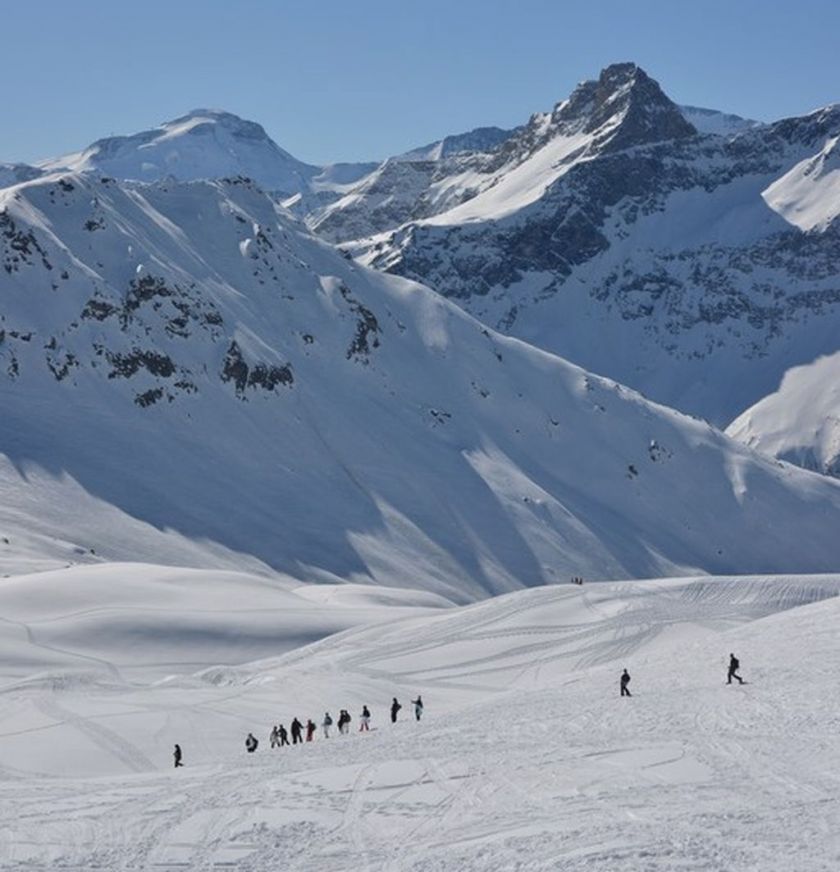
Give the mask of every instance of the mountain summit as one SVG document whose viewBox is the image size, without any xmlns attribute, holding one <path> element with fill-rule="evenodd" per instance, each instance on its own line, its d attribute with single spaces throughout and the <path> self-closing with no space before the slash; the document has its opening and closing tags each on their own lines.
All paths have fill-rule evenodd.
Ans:
<svg viewBox="0 0 840 872">
<path fill-rule="evenodd" d="M 308 189 L 310 180 L 321 170 L 298 160 L 275 143 L 261 125 L 225 111 L 197 108 L 188 114 L 137 134 L 100 139 L 82 151 L 42 163 L 41 168 L 49 170 L 95 171 L 121 179 L 153 181 L 170 176 L 182 181 L 211 178 L 245 176 L 251 178 L 267 191 L 288 196 Z"/>
<path fill-rule="evenodd" d="M 698 132 L 685 118 L 677 105 L 666 96 L 656 81 L 634 63 L 618 63 L 605 68 L 596 80 L 582 82 L 567 100 L 558 105 L 552 115 L 552 128 L 570 132 L 578 127 L 583 133 L 600 134 L 602 146 L 608 139 L 610 150 L 617 150 L 635 145 L 691 137 Z"/>
</svg>

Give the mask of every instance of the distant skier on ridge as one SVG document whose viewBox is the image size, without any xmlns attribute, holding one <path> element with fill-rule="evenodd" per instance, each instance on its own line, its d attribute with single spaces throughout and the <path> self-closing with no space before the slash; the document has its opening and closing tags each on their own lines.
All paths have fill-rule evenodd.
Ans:
<svg viewBox="0 0 840 872">
<path fill-rule="evenodd" d="M 390 711 L 391 717 L 391 722 L 396 724 L 399 710 L 402 708 L 396 697 L 394 697 L 392 703 Z"/>
<path fill-rule="evenodd" d="M 417 721 L 420 721 L 423 713 L 424 706 L 422 701 L 422 697 L 418 694 L 417 700 L 411 700 L 414 707 L 415 717 Z"/>
<path fill-rule="evenodd" d="M 246 738 L 245 745 L 248 753 L 253 753 L 257 748 L 259 743 L 255 736 L 250 732 Z"/>
<path fill-rule="evenodd" d="M 734 677 L 742 685 L 744 682 L 741 676 L 737 674 L 737 671 L 740 667 L 740 662 L 732 652 L 730 656 L 727 679 L 727 684 L 731 684 Z"/>
<path fill-rule="evenodd" d="M 173 757 L 174 759 L 174 768 L 178 768 L 183 766 L 182 759 L 182 752 L 179 744 L 175 744 L 174 747 Z"/>
<path fill-rule="evenodd" d="M 620 694 L 622 697 L 626 696 L 631 698 L 632 695 L 629 690 L 628 686 L 631 678 L 626 668 L 625 668 L 621 676 L 620 683 Z"/>
</svg>

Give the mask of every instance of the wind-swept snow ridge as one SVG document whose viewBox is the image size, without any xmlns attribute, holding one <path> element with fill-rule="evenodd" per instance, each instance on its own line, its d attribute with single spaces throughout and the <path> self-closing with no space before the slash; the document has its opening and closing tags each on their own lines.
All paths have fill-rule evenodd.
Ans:
<svg viewBox="0 0 840 872">
<path fill-rule="evenodd" d="M 353 580 L 436 591 L 457 602 L 582 574 L 604 578 L 704 571 L 825 571 L 836 566 L 840 486 L 763 458 L 703 424 L 647 402 L 636 394 L 518 341 L 501 337 L 417 283 L 364 269 L 302 231 L 254 184 L 241 179 L 137 186 L 84 174 L 47 177 L 0 192 L 0 388 L 4 413 L 0 436 L 4 498 L 0 504 L 0 552 L 6 572 L 98 560 L 151 561 L 226 568 L 243 559 L 253 571 L 278 570 L 299 578 Z"/>
</svg>

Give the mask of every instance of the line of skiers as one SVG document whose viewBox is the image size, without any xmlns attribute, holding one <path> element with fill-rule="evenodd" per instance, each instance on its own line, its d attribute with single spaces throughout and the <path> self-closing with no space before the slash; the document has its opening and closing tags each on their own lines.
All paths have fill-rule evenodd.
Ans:
<svg viewBox="0 0 840 872">
<path fill-rule="evenodd" d="M 275 748 L 312 742 L 315 737 L 317 726 L 312 719 L 308 719 L 305 725 L 295 716 L 288 731 L 283 724 L 274 725 L 269 735 L 270 748 Z M 347 735 L 352 718 L 347 710 L 341 709 L 336 726 L 340 734 Z M 367 705 L 363 705 L 359 719 L 360 723 L 359 732 L 370 732 L 371 713 Z M 330 738 L 330 730 L 334 723 L 332 716 L 327 711 L 321 723 L 324 738 Z M 245 746 L 248 753 L 254 753 L 259 746 L 259 740 L 249 731 L 245 741 Z M 414 708 L 415 719 L 420 722 L 424 708 L 422 698 L 419 694 L 417 699 L 410 701 Z M 392 701 L 390 709 L 391 722 L 396 723 L 402 706 L 395 697 Z M 176 744 L 173 753 L 175 769 L 183 766 L 183 757 L 180 745 Z M 291 744 L 288 738 L 291 733 Z"/>
<path fill-rule="evenodd" d="M 738 673 L 740 666 L 740 660 L 731 652 L 727 674 L 727 684 L 732 684 L 733 679 L 737 680 L 741 685 L 745 683 L 743 679 Z M 629 689 L 629 684 L 632 678 L 625 667 L 620 677 L 620 696 L 625 697 L 631 697 L 632 695 Z"/>
<path fill-rule="evenodd" d="M 296 716 L 290 726 L 293 745 L 313 741 L 317 728 L 315 723 L 309 718 L 305 726 Z M 270 747 L 275 748 L 289 745 L 289 733 L 283 724 L 273 726 L 270 735 Z M 733 679 L 744 685 L 744 680 L 738 673 L 741 661 L 731 652 L 727 674 L 727 684 L 732 684 Z M 340 735 L 347 735 L 352 718 L 347 710 L 341 709 L 339 715 L 337 725 Z M 632 697 L 629 687 L 631 676 L 625 667 L 620 677 L 620 697 Z M 359 732 L 368 732 L 370 728 L 371 713 L 367 705 L 363 705 L 360 717 Z M 321 724 L 324 738 L 329 739 L 333 720 L 329 712 L 326 712 Z M 422 718 L 424 707 L 422 698 L 419 694 L 417 699 L 410 701 L 414 708 L 415 719 L 419 722 Z M 260 744 L 258 740 L 250 731 L 245 742 L 247 753 L 254 753 Z M 394 696 L 390 708 L 391 723 L 396 723 L 402 706 Z M 175 744 L 173 756 L 175 768 L 183 767 L 181 745 Z"/>
</svg>

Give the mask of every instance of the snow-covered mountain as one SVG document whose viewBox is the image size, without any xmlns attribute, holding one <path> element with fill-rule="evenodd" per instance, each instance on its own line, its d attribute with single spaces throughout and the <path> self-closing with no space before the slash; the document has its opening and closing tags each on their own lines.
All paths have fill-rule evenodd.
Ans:
<svg viewBox="0 0 840 872">
<path fill-rule="evenodd" d="M 314 229 L 377 268 L 421 280 L 493 326 L 634 387 L 657 400 L 724 425 L 777 387 L 786 369 L 840 349 L 840 228 L 837 221 L 837 142 L 840 135 L 840 105 L 766 125 L 675 105 L 645 72 L 631 63 L 606 68 L 596 81 L 585 82 L 549 113 L 539 114 L 490 153 L 463 155 L 437 161 L 387 164 L 309 220 Z"/>
<path fill-rule="evenodd" d="M 786 374 L 779 389 L 763 399 L 740 415 L 726 430 L 731 436 L 765 453 L 821 473 L 840 477 L 840 352 L 820 358 L 808 365 L 791 368 Z"/>
<path fill-rule="evenodd" d="M 319 168 L 299 161 L 276 144 L 259 124 L 219 110 L 199 109 L 152 129 L 128 136 L 115 136 L 99 140 L 80 152 L 41 162 L 40 167 L 45 170 L 95 171 L 115 178 L 154 181 L 169 177 L 181 180 L 190 180 L 244 175 L 253 179 L 267 191 L 289 196 L 308 189 L 312 178 L 318 174 Z"/>
<path fill-rule="evenodd" d="M 354 580 L 424 588 L 460 601 L 579 574 L 604 578 L 672 572 L 824 570 L 836 566 L 840 484 L 764 458 L 715 431 L 537 349 L 490 331 L 440 296 L 411 281 L 366 269 L 309 235 L 254 183 L 242 179 L 134 185 L 87 173 L 48 176 L 0 192 L 0 481 L 0 552 L 7 572 L 27 567 L 126 559 L 259 571 L 279 570 L 298 578 Z"/>
<path fill-rule="evenodd" d="M 355 182 L 375 168 L 375 163 L 346 163 L 321 167 L 302 162 L 277 145 L 260 125 L 228 112 L 210 109 L 198 109 L 153 129 L 127 136 L 115 136 L 99 140 L 80 152 L 41 162 L 40 171 L 96 172 L 122 180 L 157 181 L 169 177 L 183 181 L 241 176 L 252 179 L 268 192 L 282 198 L 305 194 L 314 207 L 318 195 Z M 0 188 L 4 182 L 0 169 Z"/>
</svg>

